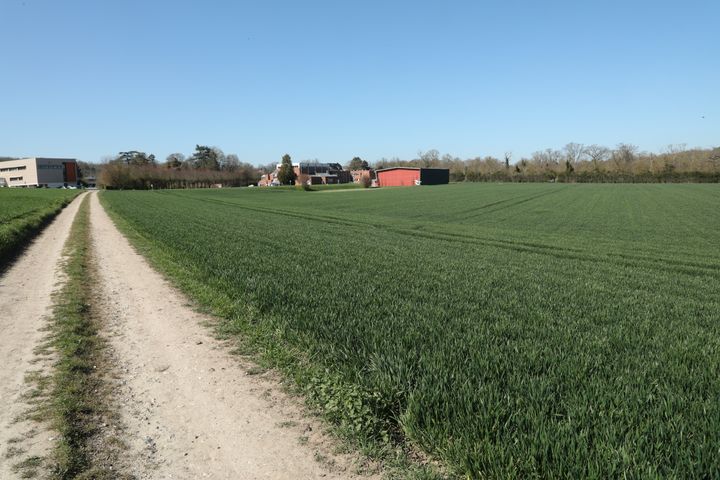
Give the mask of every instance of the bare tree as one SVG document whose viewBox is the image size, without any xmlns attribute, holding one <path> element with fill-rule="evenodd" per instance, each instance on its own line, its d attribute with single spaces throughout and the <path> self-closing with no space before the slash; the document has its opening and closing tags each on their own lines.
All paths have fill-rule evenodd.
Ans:
<svg viewBox="0 0 720 480">
<path fill-rule="evenodd" d="M 586 149 L 583 144 L 573 143 L 572 142 L 565 145 L 564 149 L 566 162 L 567 162 L 574 167 L 580 162 L 585 155 Z"/>
<path fill-rule="evenodd" d="M 627 171 L 634 161 L 635 161 L 638 150 L 637 146 L 630 144 L 621 143 L 616 146 L 616 149 L 612 151 L 611 159 L 615 165 L 618 171 Z"/>
<path fill-rule="evenodd" d="M 223 150 L 218 147 L 212 147 L 212 151 L 214 152 L 215 157 L 218 164 L 218 169 L 223 169 L 224 165 L 226 161 L 226 157 L 223 151 Z"/>
<path fill-rule="evenodd" d="M 225 160 L 222 164 L 222 169 L 226 171 L 233 172 L 239 169 L 240 165 L 239 157 L 235 154 L 229 154 L 225 156 Z"/>
<path fill-rule="evenodd" d="M 674 155 L 682 153 L 686 151 L 687 149 L 687 145 L 686 143 L 682 143 L 680 144 L 669 144 L 666 148 L 667 153 L 671 155 Z"/>
<path fill-rule="evenodd" d="M 440 158 L 440 154 L 438 150 L 432 149 L 425 152 L 418 152 L 421 162 L 424 167 L 430 167 L 437 164 Z"/>
<path fill-rule="evenodd" d="M 548 148 L 547 150 L 534 152 L 532 155 L 532 160 L 542 166 L 548 169 L 553 169 L 558 165 L 559 165 L 563 157 L 563 155 L 561 151 Z"/>
<path fill-rule="evenodd" d="M 593 165 L 593 167 L 596 171 L 600 169 L 600 164 L 608 159 L 610 155 L 610 149 L 601 145 L 593 144 L 585 148 L 585 153 L 590 159 Z"/>
</svg>

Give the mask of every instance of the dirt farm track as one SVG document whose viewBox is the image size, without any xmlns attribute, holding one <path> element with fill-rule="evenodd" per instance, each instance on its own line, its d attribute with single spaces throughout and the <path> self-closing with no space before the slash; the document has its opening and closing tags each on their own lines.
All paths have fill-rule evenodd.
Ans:
<svg viewBox="0 0 720 480">
<path fill-rule="evenodd" d="M 29 406 L 25 376 L 43 366 L 34 353 L 44 337 L 43 331 L 51 311 L 53 293 L 62 282 L 61 265 L 62 249 L 81 201 L 89 195 L 92 256 L 97 266 L 96 308 L 101 314 L 101 336 L 106 339 L 113 360 L 107 376 L 111 380 L 117 423 L 106 427 L 118 433 L 125 445 L 125 457 L 117 468 L 131 478 L 207 478 L 252 479 L 344 478 L 353 477 L 355 458 L 333 453 L 333 443 L 311 417 L 304 414 L 298 400 L 284 393 L 280 381 L 271 374 L 252 375 L 253 366 L 230 354 L 229 347 L 214 338 L 205 324 L 213 320 L 194 311 L 186 300 L 137 254 L 111 221 L 94 192 L 81 195 L 65 208 L 12 266 L 0 278 L 0 328 L 4 334 L 0 347 L 0 397 L 5 408 L 0 409 L 0 479 L 19 478 L 14 452 L 43 457 L 51 452 L 56 433 L 23 417 Z"/>
</svg>

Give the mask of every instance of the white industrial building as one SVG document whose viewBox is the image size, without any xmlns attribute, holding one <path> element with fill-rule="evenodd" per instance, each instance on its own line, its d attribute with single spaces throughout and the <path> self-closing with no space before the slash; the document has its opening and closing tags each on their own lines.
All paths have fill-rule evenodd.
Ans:
<svg viewBox="0 0 720 480">
<path fill-rule="evenodd" d="M 32 157 L 20 159 L 0 160 L 0 186 L 15 187 L 38 187 L 57 188 L 75 186 L 80 182 L 76 159 L 52 158 Z"/>
</svg>

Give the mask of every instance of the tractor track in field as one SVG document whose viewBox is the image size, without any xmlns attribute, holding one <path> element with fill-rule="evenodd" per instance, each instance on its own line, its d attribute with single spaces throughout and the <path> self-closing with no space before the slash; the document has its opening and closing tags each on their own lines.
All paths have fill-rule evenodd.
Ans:
<svg viewBox="0 0 720 480">
<path fill-rule="evenodd" d="M 593 263 L 604 264 L 612 263 L 619 267 L 633 267 L 647 268 L 674 273 L 711 276 L 720 279 L 720 264 L 706 258 L 702 262 L 693 258 L 685 258 L 685 252 L 673 252 L 629 253 L 625 251 L 619 251 L 577 247 L 562 246 L 555 244 L 484 236 L 442 231 L 422 230 L 395 225 L 385 225 L 334 216 L 315 212 L 311 214 L 265 207 L 243 205 L 235 202 L 199 197 L 196 201 L 227 206 L 262 213 L 271 214 L 311 221 L 321 221 L 325 223 L 350 227 L 373 228 L 411 237 L 420 237 L 476 246 L 488 246 L 502 249 Z M 521 204 L 548 194 L 531 196 L 511 205 Z M 682 256 L 679 258 L 672 257 L 673 253 Z"/>
</svg>

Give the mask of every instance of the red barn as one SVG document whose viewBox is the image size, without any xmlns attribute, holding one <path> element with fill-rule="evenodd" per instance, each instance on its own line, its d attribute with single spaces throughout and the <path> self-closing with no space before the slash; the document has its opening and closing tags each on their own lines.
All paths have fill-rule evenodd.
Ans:
<svg viewBox="0 0 720 480">
<path fill-rule="evenodd" d="M 376 175 L 379 187 L 390 186 L 404 186 L 449 184 L 449 169 L 433 168 L 392 167 L 384 169 L 377 170 Z"/>
</svg>

